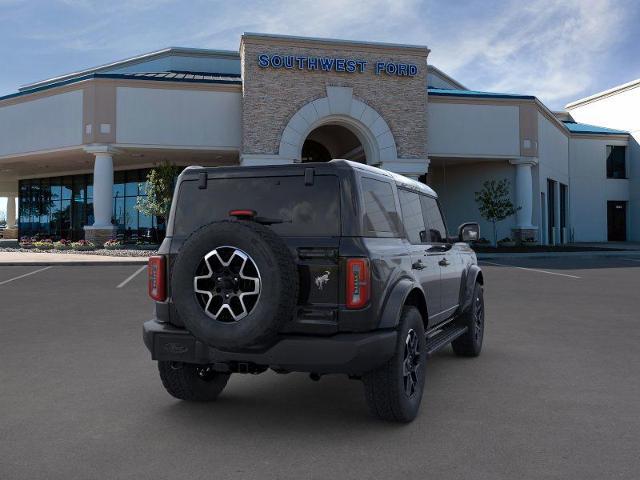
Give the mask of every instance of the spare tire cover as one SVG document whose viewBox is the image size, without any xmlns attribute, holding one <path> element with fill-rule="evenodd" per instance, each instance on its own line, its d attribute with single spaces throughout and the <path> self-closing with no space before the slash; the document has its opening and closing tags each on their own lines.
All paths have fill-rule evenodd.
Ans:
<svg viewBox="0 0 640 480">
<path fill-rule="evenodd" d="M 219 221 L 204 226 L 192 233 L 182 246 L 172 269 L 171 296 L 180 318 L 193 335 L 212 346 L 229 350 L 235 350 L 272 343 L 280 327 L 292 318 L 298 295 L 298 277 L 296 265 L 286 243 L 269 228 L 251 221 Z"/>
</svg>

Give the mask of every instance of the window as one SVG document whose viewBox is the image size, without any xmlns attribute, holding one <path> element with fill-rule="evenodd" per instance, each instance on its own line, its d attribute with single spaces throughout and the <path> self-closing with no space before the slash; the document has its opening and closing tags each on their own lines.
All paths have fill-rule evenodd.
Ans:
<svg viewBox="0 0 640 480">
<path fill-rule="evenodd" d="M 400 189 L 398 190 L 401 206 L 403 222 L 408 239 L 413 244 L 425 243 L 426 235 L 426 230 L 421 207 L 420 196 L 416 193 Z"/>
<path fill-rule="evenodd" d="M 607 146 L 607 178 L 618 179 L 622 179 L 626 178 L 626 164 L 625 160 L 626 154 L 626 146 Z"/>
<path fill-rule="evenodd" d="M 93 208 L 93 175 L 76 175 L 61 177 L 20 180 L 20 214 L 19 229 L 21 237 L 38 235 L 56 240 L 60 238 L 76 240 L 84 236 L 83 227 L 94 223 Z M 119 238 L 134 241 L 142 237 L 157 241 L 161 239 L 161 227 L 155 217 L 147 217 L 135 209 L 137 197 L 147 195 L 143 188 L 138 193 L 138 184 L 145 181 L 148 170 L 115 171 L 112 203 L 114 216 Z"/>
<path fill-rule="evenodd" d="M 239 209 L 250 209 L 256 211 L 258 216 L 282 220 L 282 223 L 274 223 L 269 227 L 279 235 L 293 237 L 340 236 L 340 187 L 338 177 L 333 175 L 315 175 L 313 185 L 305 185 L 303 175 L 247 178 L 247 177 L 210 179 L 206 189 L 199 189 L 197 180 L 188 180 L 181 183 L 177 200 L 174 230 L 175 235 L 187 235 L 201 226 L 217 220 L 228 219 L 230 210 Z M 251 192 L 250 197 L 245 192 Z"/>
<path fill-rule="evenodd" d="M 363 192 L 365 209 L 364 222 L 365 232 L 377 234 L 379 236 L 394 236 L 398 234 L 399 217 L 397 213 L 393 191 L 391 184 L 387 182 L 365 177 L 361 182 Z"/>
<path fill-rule="evenodd" d="M 425 224 L 428 226 L 428 233 L 426 241 L 428 242 L 441 243 L 447 243 L 447 236 L 446 229 L 439 206 L 435 198 L 430 197 L 423 195 L 420 196 Z"/>
</svg>

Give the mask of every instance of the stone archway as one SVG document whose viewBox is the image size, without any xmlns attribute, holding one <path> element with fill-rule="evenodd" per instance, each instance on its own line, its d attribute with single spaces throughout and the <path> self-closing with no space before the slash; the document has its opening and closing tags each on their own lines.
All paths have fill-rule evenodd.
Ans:
<svg viewBox="0 0 640 480">
<path fill-rule="evenodd" d="M 397 152 L 395 140 L 387 123 L 376 111 L 363 102 L 353 97 L 352 88 L 327 86 L 327 96 L 313 101 L 305 105 L 292 116 L 282 134 L 278 154 L 281 159 L 297 162 L 301 162 L 301 156 L 304 143 L 311 133 L 323 126 L 334 125 L 344 127 L 356 136 L 361 144 L 365 154 L 366 162 L 371 165 L 377 165 L 397 159 Z"/>
</svg>

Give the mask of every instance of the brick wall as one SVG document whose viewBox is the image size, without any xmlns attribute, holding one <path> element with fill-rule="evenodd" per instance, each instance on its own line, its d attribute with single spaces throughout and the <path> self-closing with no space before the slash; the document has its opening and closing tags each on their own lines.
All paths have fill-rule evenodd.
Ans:
<svg viewBox="0 0 640 480">
<path fill-rule="evenodd" d="M 345 86 L 353 88 L 353 97 L 364 102 L 379 113 L 387 122 L 395 139 L 399 158 L 426 158 L 427 58 L 428 50 L 402 47 L 375 47 L 348 42 L 340 44 L 291 39 L 273 41 L 270 37 L 245 36 L 242 41 L 240 53 L 242 62 L 243 88 L 242 149 L 244 154 L 277 154 L 282 133 L 290 118 L 304 105 L 316 99 L 326 97 L 326 86 Z M 360 59 L 368 62 L 364 73 L 314 71 L 280 68 L 263 68 L 258 65 L 258 55 L 267 54 Z M 390 76 L 384 73 L 375 75 L 375 63 L 379 61 L 414 64 L 418 67 L 416 76 Z"/>
</svg>

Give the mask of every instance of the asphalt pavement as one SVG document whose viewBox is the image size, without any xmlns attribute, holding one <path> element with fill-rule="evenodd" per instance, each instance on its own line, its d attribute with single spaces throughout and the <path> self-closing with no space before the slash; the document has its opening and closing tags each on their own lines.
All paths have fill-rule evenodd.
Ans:
<svg viewBox="0 0 640 480">
<path fill-rule="evenodd" d="M 419 417 L 410 425 L 385 424 L 368 415 L 360 382 L 333 375 L 312 383 L 305 374 L 233 375 L 219 402 L 208 404 L 189 404 L 172 399 L 162 388 L 155 366 L 141 340 L 141 323 L 152 316 L 152 306 L 146 295 L 145 275 L 139 266 L 0 266 L 0 479 L 298 479 L 599 479 L 637 479 L 640 468 L 640 260 L 618 258 L 497 259 L 483 265 L 486 285 L 487 322 L 483 354 L 475 359 L 456 358 L 449 347 L 428 362 L 426 391 Z"/>
</svg>

